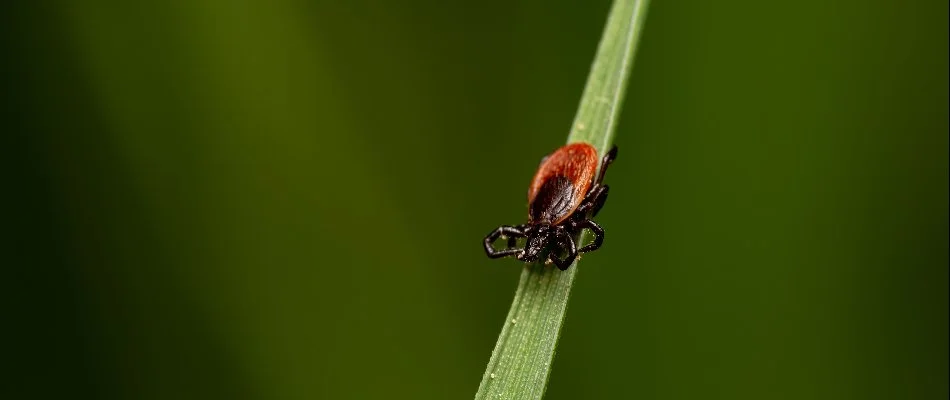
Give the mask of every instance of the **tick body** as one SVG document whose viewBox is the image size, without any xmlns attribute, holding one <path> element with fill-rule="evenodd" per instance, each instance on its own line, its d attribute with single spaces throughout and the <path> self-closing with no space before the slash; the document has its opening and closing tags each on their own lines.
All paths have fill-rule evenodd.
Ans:
<svg viewBox="0 0 950 400">
<path fill-rule="evenodd" d="M 604 230 L 591 219 L 598 213 L 606 200 L 609 187 L 601 183 L 606 170 L 616 157 L 617 151 L 616 145 L 598 161 L 596 148 L 586 143 L 573 143 L 562 147 L 543 159 L 531 183 L 528 193 L 528 220 L 525 224 L 514 226 L 502 225 L 484 238 L 484 248 L 490 258 L 513 256 L 525 262 L 533 262 L 543 257 L 563 270 L 567 269 L 579 254 L 595 250 L 603 244 Z M 595 235 L 593 242 L 579 249 L 574 238 L 585 228 Z M 500 238 L 506 241 L 506 248 L 499 250 L 493 244 Z M 517 247 L 518 238 L 525 238 L 524 247 Z M 600 163 L 600 172 L 596 170 Z"/>
</svg>

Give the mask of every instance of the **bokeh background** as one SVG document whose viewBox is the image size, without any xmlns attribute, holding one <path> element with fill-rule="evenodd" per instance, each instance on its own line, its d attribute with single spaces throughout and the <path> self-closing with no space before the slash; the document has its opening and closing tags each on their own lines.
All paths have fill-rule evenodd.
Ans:
<svg viewBox="0 0 950 400">
<path fill-rule="evenodd" d="M 540 158 L 565 141 L 610 2 L 606 1 L 246 1 L 176 0 L 152 2 L 90 1 L 10 2 L 0 14 L 2 34 L 4 225 L 2 398 L 191 399 L 464 399 L 473 397 L 506 313 L 520 270 L 518 262 L 484 258 L 479 240 L 497 225 L 524 220 L 526 186 Z M 548 399 L 944 399 L 948 398 L 948 7 L 946 1 L 652 1 L 616 140 L 621 150 L 608 178 L 612 195 L 599 220 L 608 232 L 605 247 L 582 261 L 548 390 Z"/>
</svg>

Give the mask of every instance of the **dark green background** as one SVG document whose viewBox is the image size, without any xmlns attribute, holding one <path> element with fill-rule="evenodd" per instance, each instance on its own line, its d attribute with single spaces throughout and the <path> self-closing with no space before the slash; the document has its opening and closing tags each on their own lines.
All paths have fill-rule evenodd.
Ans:
<svg viewBox="0 0 950 400">
<path fill-rule="evenodd" d="M 346 2 L 183 0 L 140 3 L 90 0 L 70 2 L 23 2 L 2 12 L 4 169 L 4 373 L 1 398 L 197 399 L 465 399 L 473 397 L 506 313 L 521 268 L 514 260 L 487 260 L 479 240 L 496 225 L 524 220 L 526 186 L 540 158 L 565 141 L 609 5 L 608 1 Z M 609 176 L 611 198 L 598 221 L 608 230 L 605 247 L 582 261 L 546 398 L 553 399 L 944 399 L 948 398 L 948 7 L 946 1 L 652 1 L 616 139 L 621 153 Z"/>
</svg>

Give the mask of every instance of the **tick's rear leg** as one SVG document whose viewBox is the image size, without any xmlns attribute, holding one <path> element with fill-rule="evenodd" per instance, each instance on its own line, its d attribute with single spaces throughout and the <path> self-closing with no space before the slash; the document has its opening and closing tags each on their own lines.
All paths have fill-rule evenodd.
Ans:
<svg viewBox="0 0 950 400">
<path fill-rule="evenodd" d="M 590 218 L 595 217 L 605 203 L 609 190 L 609 186 L 607 185 L 595 184 L 593 188 L 591 189 L 574 214 L 580 218 Z"/>
<path fill-rule="evenodd" d="M 565 229 L 558 232 L 558 236 L 559 244 L 564 246 L 562 247 L 558 247 L 552 250 L 549 254 L 549 259 L 562 271 L 567 270 L 577 257 L 578 253 L 575 242 L 571 234 L 572 233 Z M 557 252 L 558 249 L 566 252 L 567 253 L 563 259 L 559 259 Z"/>
<path fill-rule="evenodd" d="M 604 177 L 607 169 L 610 164 L 616 159 L 617 155 L 618 149 L 615 144 L 611 149 L 602 159 L 600 170 L 597 177 L 596 181 L 593 183 L 598 184 L 602 183 Z"/>
<path fill-rule="evenodd" d="M 605 203 L 610 186 L 602 184 L 602 183 L 608 167 L 616 158 L 618 149 L 615 144 L 611 149 L 602 159 L 600 169 L 596 178 L 592 183 L 587 195 L 575 214 L 579 214 L 584 216 L 593 217 L 598 213 Z"/>
</svg>

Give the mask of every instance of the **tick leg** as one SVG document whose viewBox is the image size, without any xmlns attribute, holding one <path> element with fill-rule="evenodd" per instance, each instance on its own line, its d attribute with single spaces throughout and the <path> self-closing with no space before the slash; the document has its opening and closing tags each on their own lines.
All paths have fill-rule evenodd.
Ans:
<svg viewBox="0 0 950 400">
<path fill-rule="evenodd" d="M 575 212 L 574 214 L 581 218 L 590 218 L 596 216 L 605 203 L 609 190 L 609 185 L 604 185 L 596 184 L 588 193 L 584 200 Z"/>
<path fill-rule="evenodd" d="M 520 237 L 526 237 L 526 234 L 524 233 L 528 226 L 527 224 L 524 224 L 513 227 L 522 233 L 520 236 L 513 235 L 508 237 L 507 245 L 507 249 L 516 248 L 517 244 L 517 239 Z"/>
<path fill-rule="evenodd" d="M 598 184 L 602 183 L 604 177 L 608 166 L 614 161 L 617 155 L 618 149 L 615 144 L 608 153 L 603 157 L 599 173 L 595 183 Z"/>
<path fill-rule="evenodd" d="M 578 250 L 578 253 L 584 253 L 596 250 L 596 249 L 600 248 L 603 243 L 605 234 L 602 227 L 594 221 L 588 219 L 574 224 L 573 226 L 574 230 L 578 233 L 585 228 L 588 228 L 595 236 L 593 242 L 584 246 Z"/>
<path fill-rule="evenodd" d="M 567 270 L 577 257 L 578 251 L 576 245 L 570 232 L 562 229 L 558 233 L 559 242 L 563 247 L 559 250 L 566 250 L 567 254 L 564 259 L 559 259 L 553 248 L 550 254 L 549 252 L 549 257 L 561 271 Z"/>
<path fill-rule="evenodd" d="M 602 185 L 598 187 L 598 191 L 595 195 L 591 200 L 592 208 L 590 213 L 591 217 L 595 217 L 599 212 L 604 205 L 606 201 L 609 191 L 609 185 Z"/>
<path fill-rule="evenodd" d="M 484 238 L 484 248 L 489 258 L 499 258 L 514 255 L 521 253 L 524 249 L 516 248 L 512 248 L 511 244 L 513 238 L 524 237 L 523 231 L 511 226 L 501 226 Z M 509 244 L 508 248 L 501 250 L 496 250 L 494 247 L 494 242 L 503 235 L 509 237 L 508 244 Z"/>
<path fill-rule="evenodd" d="M 618 150 L 616 144 L 602 159 L 601 167 L 596 178 L 592 183 L 590 188 L 585 198 L 574 214 L 588 218 L 596 216 L 605 203 L 609 189 L 609 185 L 603 185 L 602 182 L 608 167 L 616 158 Z"/>
</svg>

